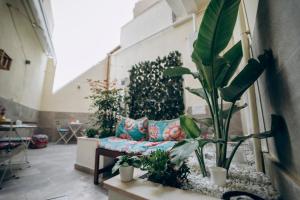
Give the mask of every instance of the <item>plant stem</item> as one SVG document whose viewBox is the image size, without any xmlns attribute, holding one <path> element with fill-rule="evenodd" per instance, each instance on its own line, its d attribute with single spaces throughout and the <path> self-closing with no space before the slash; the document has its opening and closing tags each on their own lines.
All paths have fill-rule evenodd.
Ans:
<svg viewBox="0 0 300 200">
<path fill-rule="evenodd" d="M 227 174 L 230 167 L 231 162 L 236 152 L 239 147 L 244 141 L 245 140 L 242 140 L 238 142 L 232 151 L 227 161 L 226 162 L 225 167 L 227 171 Z"/>
<path fill-rule="evenodd" d="M 203 177 L 206 177 L 207 176 L 207 172 L 205 166 L 203 154 L 203 152 L 201 148 L 199 148 L 195 151 L 198 161 L 198 162 L 200 166 Z"/>
<path fill-rule="evenodd" d="M 222 167 L 225 167 L 225 162 L 227 158 L 227 148 L 229 129 L 231 119 L 235 103 L 236 102 L 233 102 L 230 108 L 228 115 L 226 119 L 224 133 L 224 137 L 225 143 L 223 147 L 223 160 L 224 162 L 223 161 L 224 166 Z"/>
</svg>

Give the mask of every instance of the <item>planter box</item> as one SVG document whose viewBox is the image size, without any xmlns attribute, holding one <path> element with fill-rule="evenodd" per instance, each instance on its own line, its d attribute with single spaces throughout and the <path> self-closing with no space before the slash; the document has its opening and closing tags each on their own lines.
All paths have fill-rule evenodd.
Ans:
<svg viewBox="0 0 300 200">
<path fill-rule="evenodd" d="M 200 199 L 205 200 L 216 200 L 216 198 L 203 195 L 193 192 L 174 188 L 151 182 L 144 179 L 138 178 L 146 172 L 135 169 L 134 172 L 134 180 L 126 183 L 122 182 L 119 175 L 105 181 L 104 181 L 103 185 L 108 191 L 109 200 L 144 200 L 148 199 L 155 200 L 170 200 L 179 199 L 198 200 Z"/>
<path fill-rule="evenodd" d="M 78 137 L 77 142 L 77 147 L 76 162 L 74 166 L 75 169 L 91 174 L 95 173 L 94 172 L 95 156 L 95 151 L 96 149 L 99 145 L 99 140 L 100 139 L 96 138 Z M 113 163 L 113 159 L 108 157 L 100 156 L 99 165 L 100 168 L 102 168 Z"/>
</svg>

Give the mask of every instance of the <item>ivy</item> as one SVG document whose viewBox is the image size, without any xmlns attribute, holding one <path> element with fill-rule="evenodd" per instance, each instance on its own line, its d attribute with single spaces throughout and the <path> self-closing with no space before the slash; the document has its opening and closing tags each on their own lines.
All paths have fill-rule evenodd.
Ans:
<svg viewBox="0 0 300 200">
<path fill-rule="evenodd" d="M 165 120 L 177 118 L 184 113 L 183 88 L 183 77 L 172 77 L 172 78 L 163 76 L 164 69 L 182 66 L 181 55 L 178 51 L 168 53 L 169 55 L 162 58 L 158 57 L 155 61 L 145 61 L 134 65 L 130 71 L 129 98 L 128 106 L 129 108 L 129 117 L 136 119 L 146 116 L 151 120 Z"/>
</svg>

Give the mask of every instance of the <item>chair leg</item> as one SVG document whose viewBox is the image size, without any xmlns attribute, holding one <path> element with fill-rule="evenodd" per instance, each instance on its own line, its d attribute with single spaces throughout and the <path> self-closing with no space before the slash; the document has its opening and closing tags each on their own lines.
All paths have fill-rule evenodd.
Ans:
<svg viewBox="0 0 300 200">
<path fill-rule="evenodd" d="M 65 138 L 67 135 L 68 134 L 62 134 L 58 132 L 60 136 L 60 138 L 54 143 L 57 144 L 62 140 L 65 142 L 66 145 L 67 142 Z"/>
<path fill-rule="evenodd" d="M 94 184 L 97 185 L 99 184 L 99 163 L 100 153 L 100 149 L 98 148 L 96 148 L 95 154 L 95 158 L 94 173 Z"/>
</svg>

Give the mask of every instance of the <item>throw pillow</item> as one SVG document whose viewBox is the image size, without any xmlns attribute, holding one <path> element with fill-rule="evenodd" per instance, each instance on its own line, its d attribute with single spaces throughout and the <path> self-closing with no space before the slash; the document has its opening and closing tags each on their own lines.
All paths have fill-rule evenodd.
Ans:
<svg viewBox="0 0 300 200">
<path fill-rule="evenodd" d="M 180 126 L 180 120 L 178 119 L 173 119 L 175 120 L 170 120 L 154 121 L 150 120 L 149 123 L 149 141 L 153 142 L 158 141 L 178 141 L 183 139 L 187 137 L 186 136 Z"/>
<path fill-rule="evenodd" d="M 128 139 L 138 141 L 143 141 L 147 139 L 148 133 L 148 120 L 147 118 L 143 118 L 135 120 L 130 118 L 122 117 L 121 118 L 116 128 L 116 137 L 118 137 L 124 139 Z"/>
</svg>

